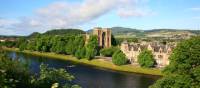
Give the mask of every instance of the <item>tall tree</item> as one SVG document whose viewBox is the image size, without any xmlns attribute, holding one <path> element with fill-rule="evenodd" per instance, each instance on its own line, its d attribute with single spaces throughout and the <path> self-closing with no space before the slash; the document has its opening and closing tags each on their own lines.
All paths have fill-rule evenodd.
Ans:
<svg viewBox="0 0 200 88">
<path fill-rule="evenodd" d="M 190 39 L 183 41 L 177 45 L 170 57 L 170 64 L 165 68 L 163 72 L 165 75 L 162 79 L 158 80 L 151 88 L 199 88 L 200 86 L 200 36 L 196 36 L 198 37 L 193 37 Z"/>
<path fill-rule="evenodd" d="M 94 58 L 97 54 L 99 51 L 98 43 L 97 36 L 90 36 L 88 43 L 86 47 L 86 58 L 90 60 Z"/>
<path fill-rule="evenodd" d="M 128 60 L 125 55 L 121 50 L 117 50 L 113 55 L 112 58 L 112 62 L 116 65 L 123 65 L 127 64 Z"/>
<path fill-rule="evenodd" d="M 146 49 L 142 51 L 138 56 L 138 61 L 141 67 L 145 67 L 150 68 L 148 67 L 153 67 L 155 63 L 155 61 L 153 57 L 152 51 Z"/>
</svg>

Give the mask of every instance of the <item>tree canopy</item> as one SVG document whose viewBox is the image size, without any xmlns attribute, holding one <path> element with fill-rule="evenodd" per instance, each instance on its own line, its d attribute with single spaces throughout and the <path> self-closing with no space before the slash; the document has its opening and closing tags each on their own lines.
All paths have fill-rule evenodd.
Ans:
<svg viewBox="0 0 200 88">
<path fill-rule="evenodd" d="M 116 52 L 114 51 L 120 50 L 116 47 L 112 47 L 108 48 L 105 48 L 100 50 L 100 54 L 104 56 L 111 57 L 112 57 L 112 55 Z"/>
<path fill-rule="evenodd" d="M 150 68 L 148 67 L 153 67 L 155 63 L 155 61 L 153 57 L 152 51 L 146 49 L 142 51 L 138 56 L 138 61 L 141 67 L 145 67 Z"/>
<path fill-rule="evenodd" d="M 117 50 L 113 55 L 112 58 L 112 62 L 116 65 L 123 65 L 127 64 L 128 60 L 125 55 L 121 50 Z"/>
<path fill-rule="evenodd" d="M 86 58 L 89 60 L 93 59 L 98 53 L 99 51 L 98 43 L 97 36 L 93 36 L 95 35 L 91 36 L 90 37 L 88 43 L 86 46 Z"/>
<path fill-rule="evenodd" d="M 56 29 L 48 31 L 44 33 L 42 34 L 44 35 L 77 35 L 84 34 L 86 33 L 82 30 L 78 29 Z"/>
<path fill-rule="evenodd" d="M 170 57 L 170 63 L 163 71 L 163 72 L 165 75 L 162 79 L 158 80 L 155 84 L 150 87 L 153 88 L 199 88 L 200 86 L 200 36 L 196 36 L 198 37 L 193 37 L 190 39 L 183 41 L 177 45 Z"/>
</svg>

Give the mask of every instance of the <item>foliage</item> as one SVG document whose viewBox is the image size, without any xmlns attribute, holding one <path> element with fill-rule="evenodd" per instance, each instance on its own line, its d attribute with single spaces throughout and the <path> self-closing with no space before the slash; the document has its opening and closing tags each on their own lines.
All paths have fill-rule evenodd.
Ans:
<svg viewBox="0 0 200 88">
<path fill-rule="evenodd" d="M 165 75 L 162 79 L 158 80 L 155 84 L 150 87 L 153 88 L 167 88 L 171 87 L 176 88 L 199 88 L 200 86 L 200 49 L 200 36 L 196 36 L 198 37 L 193 37 L 190 39 L 183 41 L 177 45 L 170 57 L 170 63 L 164 70 Z"/>
<path fill-rule="evenodd" d="M 170 76 L 164 77 L 156 82 L 154 85 L 150 86 L 150 88 L 199 88 L 199 86 L 195 86 L 191 87 L 192 85 L 192 78 L 188 75 L 168 75 Z"/>
<path fill-rule="evenodd" d="M 121 50 L 118 50 L 113 54 L 112 58 L 112 62 L 116 65 L 123 65 L 127 64 L 128 61 L 125 55 Z"/>
<path fill-rule="evenodd" d="M 115 51 L 120 50 L 116 47 L 112 47 L 108 48 L 105 48 L 100 50 L 100 54 L 104 56 L 111 57 L 113 56 L 111 55 L 113 55 Z"/>
<path fill-rule="evenodd" d="M 33 33 L 26 37 L 29 38 L 35 38 L 41 35 L 41 34 L 37 32 L 33 32 Z"/>
<path fill-rule="evenodd" d="M 73 76 L 66 71 L 67 70 L 60 68 L 62 69 L 48 68 L 47 65 L 41 64 L 40 67 L 40 73 L 39 77 L 31 80 L 31 82 L 34 86 L 36 88 L 49 88 L 53 85 L 55 85 L 55 83 L 59 86 L 64 88 L 68 87 L 66 88 L 70 88 L 73 86 L 69 83 L 74 79 L 74 76 Z"/>
<path fill-rule="evenodd" d="M 90 60 L 95 58 L 97 51 L 95 49 L 91 48 L 87 48 L 86 51 L 86 57 L 85 55 L 86 59 Z"/>
<path fill-rule="evenodd" d="M 55 30 L 51 30 L 44 33 L 43 35 L 76 35 L 85 34 L 85 32 L 79 29 L 53 29 Z"/>
<path fill-rule="evenodd" d="M 9 58 L 0 50 L 0 88 L 50 88 L 55 84 L 59 85 L 58 86 L 58 88 L 80 88 L 80 86 L 76 85 L 74 85 L 70 82 L 75 78 L 64 69 L 62 69 L 48 68 L 47 65 L 41 64 L 40 67 L 40 74 L 31 74 L 29 70 L 28 65 L 18 61 L 17 59 L 15 60 Z"/>
<path fill-rule="evenodd" d="M 118 46 L 117 41 L 113 34 L 111 34 L 111 45 L 113 46 L 117 46 L 117 44 Z"/>
<path fill-rule="evenodd" d="M 98 49 L 98 43 L 97 36 L 95 35 L 91 35 L 88 41 L 87 48 L 91 48 Z"/>
<path fill-rule="evenodd" d="M 98 43 L 97 36 L 90 36 L 89 41 L 88 39 L 88 43 L 86 47 L 86 58 L 89 60 L 93 59 L 98 53 L 99 51 Z"/>
<path fill-rule="evenodd" d="M 1 47 L 2 46 L 5 46 L 11 48 L 16 46 L 16 42 L 12 41 L 6 41 L 4 42 L 0 42 Z"/>
<path fill-rule="evenodd" d="M 22 51 L 26 49 L 26 44 L 27 46 L 28 40 L 27 42 L 25 38 L 20 38 L 17 42 L 16 46 L 19 47 L 19 50 Z"/>
<path fill-rule="evenodd" d="M 85 38 L 81 35 L 74 35 L 58 36 L 45 35 L 42 35 L 38 36 L 34 37 L 36 38 L 32 38 L 28 40 L 27 40 L 23 38 L 24 39 L 19 39 L 17 43 L 17 47 L 21 50 L 23 51 L 23 50 L 27 49 L 33 51 L 49 52 L 53 52 L 61 54 L 70 54 L 75 55 L 76 49 L 77 51 L 79 47 L 83 47 L 85 42 L 84 39 Z"/>
<path fill-rule="evenodd" d="M 116 38 L 115 41 L 116 39 L 116 44 L 119 45 L 125 40 L 128 42 L 133 42 L 137 43 L 138 42 L 138 38 Z"/>
<path fill-rule="evenodd" d="M 149 68 L 154 66 L 155 62 L 155 60 L 154 60 L 152 52 L 149 50 L 146 49 L 142 51 L 138 56 L 138 63 L 139 63 L 141 67 L 145 67 Z"/>
<path fill-rule="evenodd" d="M 84 46 L 83 48 L 80 48 L 76 51 L 75 56 L 79 59 L 84 58 L 86 54 L 86 50 Z"/>
<path fill-rule="evenodd" d="M 31 34 L 29 37 L 25 37 L 18 39 L 16 45 L 12 45 L 10 46 L 15 46 L 21 50 L 21 51 L 26 50 L 44 52 L 52 52 L 60 54 L 68 54 L 73 55 L 80 59 L 85 57 L 90 60 L 91 59 L 92 59 L 97 55 L 99 54 L 100 47 L 99 49 L 98 45 L 97 36 L 93 36 L 91 35 L 90 37 L 87 45 L 85 45 L 85 39 L 83 34 L 86 33 L 81 30 L 69 29 L 67 30 L 64 29 L 60 30 L 52 30 L 42 34 L 36 33 Z M 11 43 L 7 44 L 8 45 Z M 2 45 L 4 45 L 3 43 Z M 84 47 L 86 48 L 83 48 Z"/>
</svg>

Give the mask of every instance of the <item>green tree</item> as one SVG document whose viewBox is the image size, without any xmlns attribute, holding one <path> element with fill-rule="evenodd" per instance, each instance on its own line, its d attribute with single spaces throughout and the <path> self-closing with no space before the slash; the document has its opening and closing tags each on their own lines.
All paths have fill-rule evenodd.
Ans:
<svg viewBox="0 0 200 88">
<path fill-rule="evenodd" d="M 81 48 L 80 48 L 76 51 L 75 56 L 79 59 L 84 58 L 86 54 L 86 52 L 85 47 Z"/>
<path fill-rule="evenodd" d="M 1 48 L 0 50 L 0 88 L 51 88 L 51 86 L 58 85 L 58 88 L 79 88 L 81 87 L 77 85 L 73 85 L 72 82 L 74 80 L 74 76 L 68 73 L 66 70 L 61 68 L 61 69 L 50 68 L 46 65 L 42 64 L 40 66 L 40 74 L 34 74 L 30 73 L 30 71 L 28 67 L 28 65 L 18 61 L 19 60 L 13 60 L 7 57 L 4 52 L 1 51 Z"/>
<path fill-rule="evenodd" d="M 90 60 L 95 58 L 97 52 L 96 49 L 91 48 L 87 48 L 86 51 L 86 57 L 85 55 L 86 59 Z"/>
<path fill-rule="evenodd" d="M 146 49 L 142 51 L 138 56 L 138 61 L 141 67 L 145 67 L 149 68 L 154 66 L 155 62 L 154 58 L 153 57 L 152 51 Z"/>
<path fill-rule="evenodd" d="M 99 51 L 98 43 L 97 36 L 90 36 L 88 43 L 86 47 L 86 58 L 89 60 L 93 59 L 98 53 Z"/>
<path fill-rule="evenodd" d="M 116 47 L 112 47 L 108 48 L 105 48 L 100 50 L 100 54 L 104 56 L 111 57 L 113 56 L 111 55 L 113 55 L 115 51 L 120 50 Z"/>
<path fill-rule="evenodd" d="M 51 88 L 51 86 L 57 84 L 59 88 L 60 87 L 72 88 L 72 85 L 68 82 L 71 82 L 74 78 L 74 76 L 73 76 L 66 71 L 65 69 L 60 69 L 50 68 L 49 69 L 47 65 L 41 64 L 40 67 L 40 76 L 37 78 L 35 78 L 31 80 L 34 88 Z M 65 83 L 63 84 L 61 84 L 61 83 L 62 80 L 62 83 Z"/>
<path fill-rule="evenodd" d="M 113 54 L 112 58 L 112 62 L 116 65 L 123 65 L 127 64 L 128 60 L 123 52 L 120 51 L 122 50 L 118 50 Z"/>
<path fill-rule="evenodd" d="M 28 43 L 26 39 L 25 38 L 21 38 L 17 41 L 16 46 L 17 47 L 18 47 L 20 51 L 22 51 L 26 49 L 27 47 L 27 43 Z"/>
<path fill-rule="evenodd" d="M 98 49 L 98 43 L 97 36 L 95 35 L 91 35 L 88 41 L 87 48 L 91 48 Z"/>
<path fill-rule="evenodd" d="M 117 46 L 117 41 L 113 34 L 111 36 L 111 45 L 113 46 Z"/>
<path fill-rule="evenodd" d="M 179 43 L 173 51 L 169 58 L 170 59 L 170 63 L 163 71 L 163 72 L 165 75 L 162 79 L 158 80 L 155 84 L 150 87 L 153 88 L 199 88 L 200 86 L 200 36 L 196 36 L 198 37 L 192 37 L 191 39 L 185 40 Z"/>
</svg>

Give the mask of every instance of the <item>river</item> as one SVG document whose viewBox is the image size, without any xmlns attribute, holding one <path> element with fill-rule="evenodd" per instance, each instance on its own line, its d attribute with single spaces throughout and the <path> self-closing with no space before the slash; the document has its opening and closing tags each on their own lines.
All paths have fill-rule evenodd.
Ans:
<svg viewBox="0 0 200 88">
<path fill-rule="evenodd" d="M 152 85 L 156 80 L 160 78 L 159 76 L 146 75 L 142 74 L 131 73 L 121 72 L 114 71 L 100 68 L 96 67 L 89 66 L 68 61 L 61 60 L 50 58 L 37 56 L 21 53 L 11 52 L 7 52 L 7 54 L 10 58 L 14 59 L 19 58 L 17 59 L 25 63 L 28 63 L 30 69 L 32 73 L 38 73 L 39 71 L 39 66 L 41 63 L 48 64 L 49 67 L 60 68 L 64 68 L 70 73 L 76 77 L 76 78 L 73 82 L 77 84 L 78 84 L 84 88 L 148 88 L 148 86 Z"/>
</svg>

